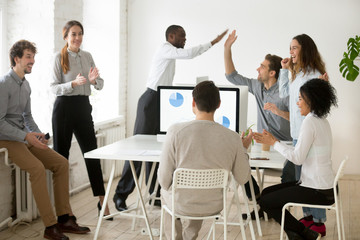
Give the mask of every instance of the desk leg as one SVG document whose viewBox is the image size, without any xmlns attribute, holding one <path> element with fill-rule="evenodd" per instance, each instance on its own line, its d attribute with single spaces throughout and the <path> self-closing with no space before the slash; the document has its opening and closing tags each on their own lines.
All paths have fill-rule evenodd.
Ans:
<svg viewBox="0 0 360 240">
<path fill-rule="evenodd" d="M 144 180 L 145 173 L 145 169 L 146 167 L 145 162 L 142 162 L 141 169 L 138 181 L 139 185 L 140 192 L 142 188 L 142 184 Z M 135 204 L 135 209 L 136 215 L 138 215 L 139 209 L 139 203 L 140 199 L 138 194 L 137 197 Z M 134 217 L 132 222 L 132 226 L 131 230 L 134 231 L 135 229 L 137 219 L 138 218 Z"/>
<path fill-rule="evenodd" d="M 140 200 L 140 204 L 144 215 L 144 219 L 148 230 L 149 235 L 151 240 L 153 240 L 153 236 L 152 233 L 148 219 L 148 217 L 146 211 L 146 210 L 142 196 L 140 187 L 139 186 L 138 180 L 135 169 L 133 162 L 134 161 L 129 161 L 130 165 L 134 180 L 136 187 L 137 192 Z"/>
<path fill-rule="evenodd" d="M 257 225 L 259 236 L 262 236 L 262 232 L 260 222 L 257 206 L 256 199 L 254 191 L 253 184 L 252 180 L 250 179 L 249 181 L 251 193 L 253 206 L 254 211 Z M 258 168 L 256 168 L 257 170 L 258 172 Z"/>
<path fill-rule="evenodd" d="M 111 170 L 108 183 L 106 190 L 105 196 L 104 199 L 103 206 L 106 206 L 107 201 L 108 203 L 108 198 L 110 193 L 111 185 L 114 177 L 115 167 L 115 160 L 111 160 Z M 105 210 L 105 207 L 102 207 L 100 213 L 100 214 L 97 225 L 94 237 L 94 240 L 96 240 L 98 237 L 99 232 L 103 218 Z"/>
</svg>

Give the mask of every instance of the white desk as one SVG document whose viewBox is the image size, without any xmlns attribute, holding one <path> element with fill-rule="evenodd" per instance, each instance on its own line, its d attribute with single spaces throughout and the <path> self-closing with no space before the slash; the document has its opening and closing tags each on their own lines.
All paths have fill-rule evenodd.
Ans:
<svg viewBox="0 0 360 240">
<path fill-rule="evenodd" d="M 162 142 L 158 142 L 156 135 L 136 135 L 94 150 L 89 152 L 85 153 L 85 158 L 98 158 L 108 160 L 128 160 L 131 168 L 140 202 L 143 214 L 141 217 L 145 220 L 150 239 L 154 239 L 153 238 L 141 192 L 133 163 L 133 161 L 152 162 L 159 162 L 162 146 Z M 255 144 L 251 148 L 250 158 L 259 157 L 265 157 L 270 159 L 268 160 L 250 160 L 250 166 L 258 169 L 259 167 L 266 168 L 283 168 L 285 160 L 280 154 L 273 150 L 266 152 L 261 151 L 261 145 Z M 113 161 L 111 171 L 105 196 L 104 202 L 108 201 L 110 190 L 114 175 L 115 165 L 115 161 Z M 102 208 L 95 233 L 94 239 L 97 239 L 100 227 L 103 219 L 105 208 Z M 261 235 L 261 231 L 258 224 L 259 235 Z M 112 215 L 106 216 L 111 217 Z M 134 217 L 135 215 L 130 215 Z"/>
</svg>

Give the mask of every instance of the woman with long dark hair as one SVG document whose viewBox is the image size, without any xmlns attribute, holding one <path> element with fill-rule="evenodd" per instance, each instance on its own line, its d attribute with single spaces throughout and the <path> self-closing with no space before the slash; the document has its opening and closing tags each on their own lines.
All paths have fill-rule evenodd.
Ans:
<svg viewBox="0 0 360 240">
<path fill-rule="evenodd" d="M 285 97 L 289 96 L 290 128 L 291 137 L 293 138 L 293 145 L 295 146 L 299 137 L 301 125 L 305 117 L 300 114 L 300 111 L 297 105 L 300 87 L 309 80 L 315 78 L 320 78 L 328 81 L 328 77 L 326 73 L 325 65 L 315 43 L 311 37 L 305 34 L 294 36 L 290 44 L 290 58 L 284 58 L 282 61 L 282 69 L 280 70 L 279 83 L 279 93 L 280 97 Z M 304 213 L 305 217 L 300 221 L 307 227 L 310 227 L 314 230 L 321 233 L 324 237 L 326 234 L 326 229 L 325 225 L 326 217 L 326 211 L 323 209 L 304 208 Z M 301 166 L 295 165 L 295 180 L 298 181 L 300 177 Z M 289 80 L 289 71 L 291 76 Z"/>
<path fill-rule="evenodd" d="M 61 51 L 55 55 L 53 69 L 53 76 L 51 84 L 52 91 L 57 97 L 54 106 L 52 118 L 53 136 L 54 150 L 68 159 L 72 136 L 74 133 L 83 154 L 97 148 L 97 144 L 94 129 L 94 125 L 91 114 L 92 107 L 89 101 L 89 96 L 91 93 L 91 86 L 98 90 L 103 88 L 104 81 L 100 76 L 97 68 L 90 53 L 80 49 L 82 43 L 84 31 L 82 24 L 77 21 L 73 20 L 66 23 L 63 29 L 63 39 L 67 42 Z M 100 160 L 85 159 L 86 166 L 94 197 L 98 195 L 99 199 L 98 208 L 102 209 L 105 192 L 103 178 L 101 169 Z M 105 215 L 109 215 L 109 210 L 106 205 Z"/>
</svg>

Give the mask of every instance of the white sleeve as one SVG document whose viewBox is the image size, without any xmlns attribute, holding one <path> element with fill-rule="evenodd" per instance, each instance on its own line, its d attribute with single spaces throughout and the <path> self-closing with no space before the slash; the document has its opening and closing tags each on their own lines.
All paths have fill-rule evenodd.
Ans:
<svg viewBox="0 0 360 240">
<path fill-rule="evenodd" d="M 170 44 L 166 44 L 163 49 L 162 54 L 163 57 L 167 59 L 191 59 L 195 57 L 200 55 L 205 52 L 212 47 L 211 43 L 209 41 L 209 43 L 186 49 L 181 48 L 177 48 L 173 46 Z"/>
<path fill-rule="evenodd" d="M 289 146 L 285 144 L 280 142 L 276 142 L 274 145 L 274 149 L 278 151 L 281 154 L 292 162 L 297 165 L 302 165 L 302 164 L 305 160 L 312 145 L 314 141 L 315 131 L 312 124 L 310 119 L 304 119 L 304 120 L 300 129 L 300 132 L 298 140 L 296 145 L 295 148 L 293 146 Z"/>
</svg>

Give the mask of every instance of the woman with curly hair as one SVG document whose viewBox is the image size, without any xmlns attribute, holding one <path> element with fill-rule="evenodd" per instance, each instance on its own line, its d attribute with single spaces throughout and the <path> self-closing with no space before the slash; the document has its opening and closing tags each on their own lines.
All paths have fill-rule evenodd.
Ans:
<svg viewBox="0 0 360 240">
<path fill-rule="evenodd" d="M 295 147 L 284 144 L 278 141 L 275 137 L 265 130 L 263 133 L 255 133 L 254 138 L 257 142 L 271 145 L 281 154 L 295 164 L 302 165 L 302 170 L 299 182 L 284 183 L 272 186 L 263 190 L 260 200 L 261 209 L 267 213 L 279 223 L 281 223 L 281 215 L 283 206 L 289 202 L 326 205 L 334 203 L 333 191 L 334 175 L 332 168 L 331 151 L 332 153 L 332 137 L 330 125 L 326 118 L 332 105 L 337 106 L 337 99 L 335 90 L 328 81 L 317 79 L 312 79 L 301 86 L 300 90 L 299 99 L 297 103 L 300 114 L 305 117 L 300 129 L 298 141 Z M 290 240 L 307 239 L 311 240 L 320 239 L 321 234 L 307 227 L 286 211 L 285 218 L 285 230 Z"/>
</svg>

